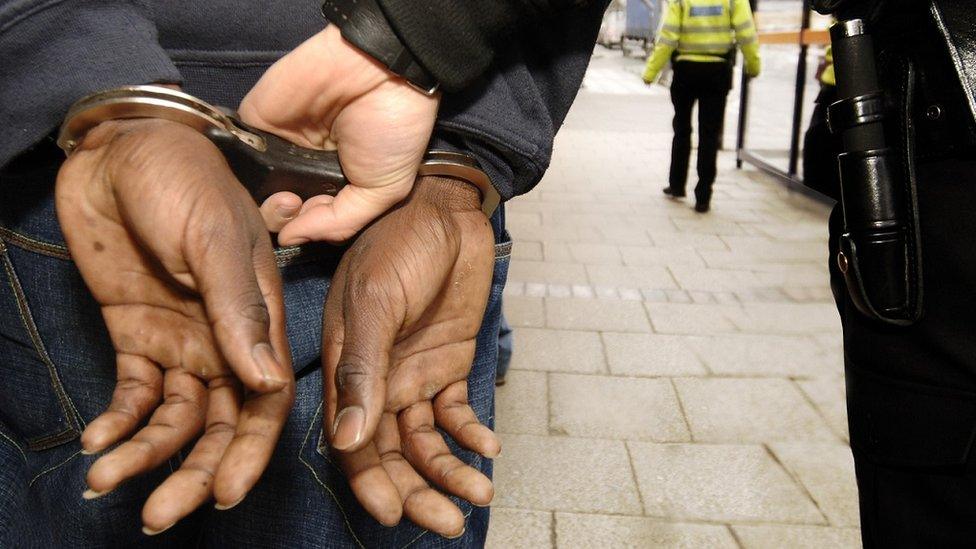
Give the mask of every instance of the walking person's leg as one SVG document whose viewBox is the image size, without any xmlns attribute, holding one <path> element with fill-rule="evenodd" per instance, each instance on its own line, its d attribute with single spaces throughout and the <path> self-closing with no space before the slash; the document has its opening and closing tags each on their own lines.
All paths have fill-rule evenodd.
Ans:
<svg viewBox="0 0 976 549">
<path fill-rule="evenodd" d="M 667 194 L 677 197 L 685 196 L 685 191 L 691 146 L 691 137 L 692 129 L 691 125 L 692 111 L 695 99 L 683 76 L 683 71 L 676 67 L 674 73 L 674 79 L 671 89 L 671 99 L 674 109 L 673 127 L 674 133 L 672 144 L 669 185 L 665 190 Z"/>
<path fill-rule="evenodd" d="M 717 158 L 726 104 L 727 92 L 723 91 L 702 94 L 699 98 L 699 139 L 697 161 L 698 183 L 695 190 L 696 202 L 696 210 L 700 212 L 708 211 L 712 193 L 712 187 L 716 177 L 717 169 Z"/>
</svg>

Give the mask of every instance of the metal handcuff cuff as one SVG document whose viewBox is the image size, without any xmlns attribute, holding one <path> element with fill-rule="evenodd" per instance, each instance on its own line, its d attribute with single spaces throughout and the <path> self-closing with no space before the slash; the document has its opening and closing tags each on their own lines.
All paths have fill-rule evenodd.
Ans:
<svg viewBox="0 0 976 549">
<path fill-rule="evenodd" d="M 221 150 L 235 175 L 259 205 L 272 194 L 282 191 L 292 191 L 304 201 L 316 195 L 336 195 L 348 182 L 342 171 L 337 152 L 311 149 L 296 145 L 272 134 L 251 127 L 242 122 L 234 111 L 214 106 L 183 92 L 163 86 L 139 85 L 121 87 L 94 93 L 79 100 L 70 108 L 60 129 L 57 144 L 68 156 L 77 147 L 86 133 L 101 122 L 118 119 L 159 118 L 184 124 L 202 133 Z M 462 180 L 479 188 L 482 200 L 482 210 L 489 218 L 500 203 L 500 196 L 474 159 L 465 154 L 441 150 L 427 151 L 418 171 L 419 176 L 443 176 Z"/>
</svg>

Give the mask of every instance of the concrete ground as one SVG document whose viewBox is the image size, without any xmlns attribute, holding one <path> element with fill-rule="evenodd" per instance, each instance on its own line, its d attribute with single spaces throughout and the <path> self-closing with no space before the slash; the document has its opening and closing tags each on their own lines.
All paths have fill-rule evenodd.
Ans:
<svg viewBox="0 0 976 549">
<path fill-rule="evenodd" d="M 496 494 L 488 545 L 495 548 L 539 547 L 858 547 L 856 488 L 847 440 L 839 321 L 830 296 L 826 266 L 826 206 L 787 191 L 781 184 L 752 169 L 735 170 L 733 152 L 722 152 L 711 213 L 698 216 L 691 201 L 677 202 L 663 198 L 669 162 L 671 108 L 665 88 L 645 88 L 636 77 L 641 61 L 622 59 L 619 52 L 599 48 L 582 92 L 559 138 L 551 169 L 537 190 L 509 204 L 509 226 L 516 242 L 505 300 L 506 314 L 516 329 L 514 362 L 506 385 L 498 390 L 496 421 L 504 449 L 496 464 Z M 725 144 L 732 146 L 736 111 L 731 100 Z"/>
</svg>

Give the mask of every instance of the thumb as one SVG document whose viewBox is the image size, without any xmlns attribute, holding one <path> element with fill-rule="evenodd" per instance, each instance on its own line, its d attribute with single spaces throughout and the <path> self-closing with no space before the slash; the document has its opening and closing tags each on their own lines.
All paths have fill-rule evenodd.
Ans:
<svg viewBox="0 0 976 549">
<path fill-rule="evenodd" d="M 212 234 L 204 234 L 188 239 L 186 243 L 186 259 L 204 303 L 215 339 L 230 367 L 248 389 L 261 393 L 273 392 L 281 389 L 289 383 L 291 372 L 285 365 L 289 359 L 287 345 L 272 340 L 271 333 L 284 333 L 284 319 L 281 295 L 281 284 L 270 248 L 270 242 L 263 246 L 255 245 L 249 235 L 242 231 L 213 229 Z M 264 284 L 259 283 L 259 276 L 264 280 Z M 268 295 L 261 289 L 268 288 Z"/>
<path fill-rule="evenodd" d="M 298 245 L 311 241 L 343 242 L 351 238 L 368 224 L 405 198 L 409 194 L 415 175 L 386 186 L 369 188 L 356 186 L 351 184 L 341 189 L 334 199 L 319 200 L 315 202 L 307 202 L 300 215 L 285 226 L 279 234 L 278 242 L 283 245 Z"/>
<path fill-rule="evenodd" d="M 392 347 L 403 318 L 404 300 L 402 293 L 395 284 L 396 277 L 386 277 L 367 271 L 366 276 L 352 274 L 346 283 L 343 297 L 344 321 L 342 347 L 335 370 L 336 412 L 332 427 L 332 445 L 340 451 L 354 451 L 360 449 L 373 438 L 385 406 L 387 382 Z"/>
</svg>

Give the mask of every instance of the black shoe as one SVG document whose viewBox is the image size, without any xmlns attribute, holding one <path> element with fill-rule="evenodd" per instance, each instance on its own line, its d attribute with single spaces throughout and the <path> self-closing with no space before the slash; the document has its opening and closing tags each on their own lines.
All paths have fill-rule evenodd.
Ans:
<svg viewBox="0 0 976 549">
<path fill-rule="evenodd" d="M 697 202 L 694 208 L 696 212 L 701 213 L 706 213 L 710 210 L 710 206 L 708 202 Z"/>
<path fill-rule="evenodd" d="M 684 192 L 676 193 L 670 186 L 663 189 L 663 193 L 673 198 L 684 198 L 687 194 Z"/>
</svg>

